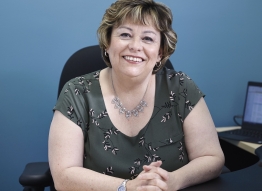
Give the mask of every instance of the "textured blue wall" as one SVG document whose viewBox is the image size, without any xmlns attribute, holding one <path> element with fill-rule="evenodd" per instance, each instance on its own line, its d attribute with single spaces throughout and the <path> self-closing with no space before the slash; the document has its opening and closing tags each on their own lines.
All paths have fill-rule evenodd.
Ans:
<svg viewBox="0 0 262 191">
<path fill-rule="evenodd" d="M 86 1 L 82 0 L 74 1 L 50 1 L 11 0 L 7 1 L 0 1 L 0 144 L 1 152 L 0 163 L 1 167 L 0 180 L 1 190 L 23 190 L 18 181 L 19 176 L 27 162 L 38 161 L 47 161 L 47 147 L 48 131 L 52 116 L 52 108 L 55 104 L 60 73 L 65 62 L 71 54 L 82 47 L 97 44 L 96 31 L 105 10 L 114 0 L 106 0 Z M 246 85 L 248 80 L 262 81 L 262 0 L 223 0 L 217 1 L 203 0 L 199 1 L 191 0 L 184 1 L 172 0 L 161 0 L 172 9 L 174 16 L 174 28 L 178 34 L 178 42 L 177 51 L 172 55 L 171 60 L 176 70 L 181 70 L 187 73 L 207 95 L 206 99 L 216 126 L 227 126 L 234 125 L 232 115 L 242 114 Z"/>
</svg>

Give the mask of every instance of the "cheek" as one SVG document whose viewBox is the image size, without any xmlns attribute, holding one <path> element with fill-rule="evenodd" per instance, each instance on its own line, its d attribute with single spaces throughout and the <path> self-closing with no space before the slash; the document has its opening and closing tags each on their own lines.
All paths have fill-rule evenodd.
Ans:
<svg viewBox="0 0 262 191">
<path fill-rule="evenodd" d="M 152 58 L 150 59 L 154 60 L 155 62 L 159 62 L 161 58 L 159 52 L 159 50 L 157 49 L 152 49 L 148 51 L 148 55 Z"/>
<path fill-rule="evenodd" d="M 117 56 L 120 52 L 121 51 L 120 48 L 119 44 L 117 43 L 112 42 L 107 51 L 111 56 Z"/>
<path fill-rule="evenodd" d="M 107 49 L 107 53 L 110 54 L 112 53 L 112 43 Z"/>
<path fill-rule="evenodd" d="M 111 49 L 111 51 L 110 49 L 108 53 L 110 58 L 116 60 L 119 56 L 119 51 L 118 53 L 115 49 Z"/>
<path fill-rule="evenodd" d="M 111 61 L 111 64 L 113 64 L 120 61 L 121 56 L 121 52 L 120 51 L 117 47 L 118 46 L 111 46 L 111 48 L 109 48 L 107 52 L 108 52 L 110 61 Z"/>
<path fill-rule="evenodd" d="M 112 48 L 112 46 L 110 46 L 107 51 L 107 53 L 108 53 L 110 58 L 113 59 L 115 56 L 115 50 L 116 49 Z"/>
</svg>

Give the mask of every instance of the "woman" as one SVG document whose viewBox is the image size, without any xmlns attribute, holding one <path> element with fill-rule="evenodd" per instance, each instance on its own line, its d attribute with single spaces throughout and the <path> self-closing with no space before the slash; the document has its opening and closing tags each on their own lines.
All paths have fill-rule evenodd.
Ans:
<svg viewBox="0 0 262 191">
<path fill-rule="evenodd" d="M 224 161 L 224 157 L 220 147 L 214 125 L 207 107 L 203 98 L 204 96 L 194 83 L 186 74 L 163 68 L 165 62 L 174 51 L 177 40 L 176 35 L 172 28 L 172 15 L 169 8 L 152 0 L 118 0 L 107 9 L 100 26 L 98 32 L 100 46 L 103 51 L 103 57 L 108 66 L 106 69 L 82 76 L 69 81 L 64 87 L 57 102 L 49 136 L 49 162 L 56 189 L 61 190 L 143 190 L 178 190 L 216 177 L 220 174 Z"/>
</svg>

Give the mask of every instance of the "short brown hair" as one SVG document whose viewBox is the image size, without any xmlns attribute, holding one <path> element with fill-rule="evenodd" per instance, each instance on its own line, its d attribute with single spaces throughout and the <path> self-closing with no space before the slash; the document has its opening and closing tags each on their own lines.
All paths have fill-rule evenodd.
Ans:
<svg viewBox="0 0 262 191">
<path fill-rule="evenodd" d="M 159 30 L 161 35 L 161 43 L 160 48 L 162 57 L 161 62 L 161 66 L 154 68 L 153 73 L 155 73 L 164 66 L 165 63 L 170 56 L 175 50 L 177 41 L 177 36 L 172 27 L 172 22 L 173 18 L 171 10 L 166 6 L 160 3 L 155 2 L 152 0 L 118 0 L 110 6 L 106 11 L 102 19 L 100 26 L 97 31 L 99 42 L 100 47 L 102 51 L 102 55 L 104 60 L 109 67 L 112 67 L 109 58 L 104 54 L 105 50 L 109 47 L 112 33 L 113 27 L 117 27 L 130 18 L 134 24 L 142 24 L 147 25 L 148 16 L 152 21 L 157 30 Z"/>
</svg>

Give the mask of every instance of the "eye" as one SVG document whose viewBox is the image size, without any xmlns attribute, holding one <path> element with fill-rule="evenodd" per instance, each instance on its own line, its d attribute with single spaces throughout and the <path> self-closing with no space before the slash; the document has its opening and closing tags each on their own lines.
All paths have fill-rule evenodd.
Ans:
<svg viewBox="0 0 262 191">
<path fill-rule="evenodd" d="M 130 38 L 132 36 L 130 34 L 126 33 L 122 33 L 121 35 L 120 33 L 120 37 L 121 37 L 125 39 Z"/>
<path fill-rule="evenodd" d="M 147 36 L 143 38 L 144 41 L 149 43 L 153 42 L 153 39 L 150 37 Z"/>
</svg>

